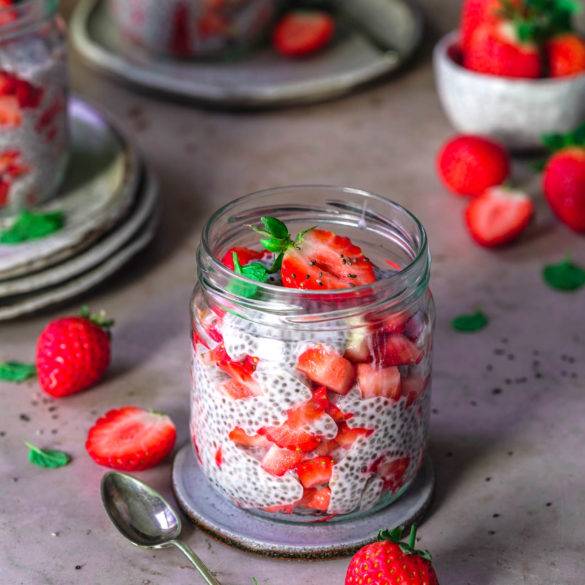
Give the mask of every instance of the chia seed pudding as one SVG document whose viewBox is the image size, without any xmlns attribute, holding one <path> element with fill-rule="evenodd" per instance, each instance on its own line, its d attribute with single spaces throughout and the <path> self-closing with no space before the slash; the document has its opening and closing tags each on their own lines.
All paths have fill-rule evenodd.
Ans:
<svg viewBox="0 0 585 585">
<path fill-rule="evenodd" d="M 0 215 L 8 215 L 44 202 L 55 196 L 62 181 L 68 157 L 66 48 L 63 25 L 56 12 L 58 3 L 45 0 L 27 0 L 0 9 Z"/>
<path fill-rule="evenodd" d="M 277 0 L 164 0 L 109 0 L 110 12 L 122 35 L 130 43 L 142 46 L 156 54 L 178 57 L 195 57 L 215 55 L 224 51 L 242 48 L 251 45 L 261 37 L 275 14 Z"/>
<path fill-rule="evenodd" d="M 428 287 L 429 259 L 424 229 L 406 210 L 383 198 L 351 189 L 290 187 L 242 197 L 216 213 L 206 227 L 198 255 L 198 282 L 192 302 L 193 344 L 191 411 L 192 442 L 200 465 L 213 487 L 236 505 L 262 515 L 300 522 L 336 519 L 380 509 L 398 499 L 414 480 L 422 463 L 426 447 L 430 406 L 431 355 L 434 308 Z M 347 207 L 341 223 L 328 203 L 337 197 Z M 259 238 L 269 251 L 254 243 L 254 232 L 245 226 L 251 223 L 264 232 Z M 265 219 L 266 210 L 287 224 Z M 363 214 L 367 206 L 372 210 L 371 218 Z"/>
</svg>

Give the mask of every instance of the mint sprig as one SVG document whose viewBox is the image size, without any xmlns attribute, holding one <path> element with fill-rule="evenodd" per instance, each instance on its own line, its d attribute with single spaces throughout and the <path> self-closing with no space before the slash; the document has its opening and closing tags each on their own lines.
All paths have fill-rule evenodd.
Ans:
<svg viewBox="0 0 585 585">
<path fill-rule="evenodd" d="M 30 443 L 25 443 L 29 450 L 28 453 L 28 459 L 31 464 L 44 468 L 51 468 L 53 469 L 63 467 L 70 463 L 72 457 L 63 451 L 42 449 Z"/>
<path fill-rule="evenodd" d="M 12 245 L 44 238 L 62 229 L 65 223 L 65 217 L 63 213 L 59 212 L 40 213 L 28 211 L 22 211 L 9 228 L 0 231 L 0 244 L 7 244 Z"/>
<path fill-rule="evenodd" d="M 543 278 L 548 286 L 556 290 L 567 292 L 573 292 L 585 286 L 585 269 L 573 263 L 569 258 L 558 263 L 545 266 L 542 273 Z"/>
<path fill-rule="evenodd" d="M 0 362 L 0 380 L 17 383 L 21 383 L 35 376 L 36 374 L 36 368 L 34 364 L 23 363 L 15 361 L 7 361 L 5 362 Z"/>
<path fill-rule="evenodd" d="M 451 326 L 455 331 L 463 333 L 470 333 L 479 331 L 483 329 L 488 325 L 489 321 L 488 318 L 482 311 L 478 310 L 473 313 L 460 315 L 454 318 L 451 322 Z"/>
</svg>

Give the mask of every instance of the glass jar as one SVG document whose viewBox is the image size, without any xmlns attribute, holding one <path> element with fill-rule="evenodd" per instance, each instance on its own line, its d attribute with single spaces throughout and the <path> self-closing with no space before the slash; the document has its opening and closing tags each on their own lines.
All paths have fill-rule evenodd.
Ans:
<svg viewBox="0 0 585 585">
<path fill-rule="evenodd" d="M 294 186 L 264 191 L 239 198 L 216 212 L 206 225 L 198 252 L 198 280 L 191 303 L 193 352 L 191 407 L 191 438 L 201 469 L 215 488 L 237 506 L 268 517 L 292 522 L 333 521 L 379 510 L 403 495 L 418 473 L 425 454 L 430 406 L 431 359 L 434 307 L 429 287 L 430 257 L 424 228 L 410 212 L 386 198 L 355 189 L 320 186 Z M 377 282 L 344 290 L 302 290 L 255 282 L 235 274 L 218 260 L 233 246 L 258 247 L 258 236 L 249 226 L 268 214 L 284 221 L 292 235 L 314 225 L 350 238 L 376 266 Z M 308 373 L 302 357 L 318 351 L 334 357 L 345 378 Z"/>
<path fill-rule="evenodd" d="M 68 157 L 66 49 L 63 23 L 57 12 L 58 0 L 25 0 L 0 9 L 0 215 L 7 215 L 49 200 L 56 195 L 64 175 Z"/>
<path fill-rule="evenodd" d="M 278 0 L 110 0 L 110 12 L 122 35 L 131 43 L 141 45 L 155 54 L 165 54 L 177 57 L 189 57 L 210 56 L 221 52 L 246 48 L 260 38 L 270 23 L 276 11 Z"/>
</svg>

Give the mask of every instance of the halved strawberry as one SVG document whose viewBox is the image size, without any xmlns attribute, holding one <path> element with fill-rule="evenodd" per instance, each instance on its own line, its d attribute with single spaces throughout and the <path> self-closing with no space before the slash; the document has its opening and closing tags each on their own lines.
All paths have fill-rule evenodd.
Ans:
<svg viewBox="0 0 585 585">
<path fill-rule="evenodd" d="M 330 503 L 331 495 L 331 490 L 327 486 L 322 488 L 313 488 L 305 489 L 303 497 L 297 505 L 301 507 L 312 509 L 325 512 L 327 511 Z"/>
<path fill-rule="evenodd" d="M 386 367 L 404 365 L 413 365 L 419 363 L 423 356 L 423 351 L 405 336 L 401 334 L 375 334 L 373 340 L 373 364 L 379 366 Z"/>
<path fill-rule="evenodd" d="M 305 488 L 309 488 L 328 483 L 331 477 L 333 469 L 333 461 L 331 457 L 325 456 L 317 457 L 301 462 L 296 469 L 300 482 Z"/>
<path fill-rule="evenodd" d="M 494 247 L 509 243 L 518 237 L 528 226 L 534 214 L 534 205 L 530 197 L 521 191 L 515 191 L 501 187 L 495 187 L 487 190 L 483 195 L 472 200 L 466 209 L 465 216 L 468 229 L 474 240 L 479 244 L 486 247 Z"/>
<path fill-rule="evenodd" d="M 168 416 L 149 411 L 133 406 L 126 406 L 121 408 L 111 410 L 96 421 L 89 431 L 85 447 L 89 454 L 98 464 L 124 471 L 137 471 L 147 469 L 156 465 L 161 461 L 172 451 L 176 437 L 176 427 Z"/>
<path fill-rule="evenodd" d="M 240 427 L 235 427 L 229 434 L 228 436 L 230 440 L 239 445 L 246 447 L 265 447 L 269 448 L 271 446 L 269 441 L 265 437 L 261 435 L 249 435 Z"/>
<path fill-rule="evenodd" d="M 273 46 L 280 54 L 289 57 L 302 57 L 318 51 L 325 47 L 331 40 L 334 34 L 335 26 L 333 18 L 326 12 L 314 10 L 310 11 L 297 11 L 288 13 L 276 25 L 273 35 Z"/>
<path fill-rule="evenodd" d="M 234 272 L 235 268 L 233 258 L 233 253 L 236 253 L 238 259 L 241 266 L 244 266 L 251 262 L 263 259 L 266 255 L 271 253 L 264 250 L 263 251 L 259 251 L 244 247 L 231 247 L 221 259 L 222 264 Z"/>
<path fill-rule="evenodd" d="M 335 440 L 340 447 L 350 448 L 357 439 L 361 437 L 366 437 L 372 434 L 374 430 L 359 427 L 355 428 L 350 427 L 345 423 L 339 424 L 339 430 Z"/>
<path fill-rule="evenodd" d="M 313 381 L 326 386 L 331 390 L 340 394 L 346 394 L 351 388 L 355 379 L 355 370 L 353 364 L 333 350 L 321 345 L 318 345 L 308 349 L 300 355 L 298 359 L 297 368 Z"/>
<path fill-rule="evenodd" d="M 292 450 L 272 445 L 263 458 L 261 462 L 261 467 L 270 474 L 277 476 L 282 476 L 288 471 L 295 468 L 301 461 L 303 457 L 303 452 L 299 449 Z"/>
<path fill-rule="evenodd" d="M 376 367 L 369 364 L 359 364 L 357 367 L 357 377 L 358 385 L 362 398 L 383 397 L 398 400 L 401 394 L 401 376 L 398 367 Z"/>
</svg>

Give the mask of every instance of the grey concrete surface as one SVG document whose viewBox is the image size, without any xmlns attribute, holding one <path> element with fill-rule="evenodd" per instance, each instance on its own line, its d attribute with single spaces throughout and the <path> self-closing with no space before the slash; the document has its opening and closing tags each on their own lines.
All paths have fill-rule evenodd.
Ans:
<svg viewBox="0 0 585 585">
<path fill-rule="evenodd" d="M 36 336 L 48 319 L 77 308 L 83 300 L 117 317 L 112 368 L 100 387 L 57 402 L 40 397 L 35 381 L 19 386 L 0 383 L 0 583 L 10 585 L 188 585 L 199 582 L 195 572 L 173 551 L 144 552 L 124 542 L 109 522 L 99 503 L 98 488 L 102 470 L 83 451 L 87 429 L 103 410 L 129 403 L 169 412 L 178 425 L 179 445 L 187 440 L 188 356 L 188 301 L 194 280 L 194 254 L 202 224 L 211 210 L 239 194 L 274 185 L 314 182 L 353 185 L 383 193 L 410 207 L 427 226 L 434 258 L 432 286 L 438 306 L 431 448 L 438 474 L 438 488 L 432 511 L 420 531 L 421 545 L 432 550 L 442 585 L 583 585 L 585 461 L 582 450 L 585 420 L 585 293 L 566 295 L 546 289 L 540 278 L 541 266 L 570 252 L 585 264 L 585 243 L 545 214 L 519 245 L 493 253 L 473 246 L 462 225 L 463 201 L 446 193 L 435 178 L 434 159 L 438 146 L 451 133 L 434 92 L 429 52 L 432 36 L 422 57 L 398 78 L 334 103 L 265 113 L 220 113 L 148 98 L 92 73 L 73 58 L 73 83 L 77 91 L 103 105 L 131 133 L 162 180 L 164 221 L 157 241 L 122 273 L 78 301 L 58 310 L 0 326 L 0 358 L 32 359 Z M 300 562 L 267 559 L 234 550 L 189 527 L 185 538 L 228 585 L 249 585 L 253 576 L 263 585 L 341 585 L 348 561 Z M 74 462 L 61 470 L 41 470 L 26 463 L 25 440 L 71 452 Z M 492 318 L 488 329 L 467 337 L 449 330 L 451 317 L 480 305 Z M 457 1 L 425 0 L 435 31 L 454 27 Z M 171 498 L 169 462 L 140 476 Z"/>
</svg>

